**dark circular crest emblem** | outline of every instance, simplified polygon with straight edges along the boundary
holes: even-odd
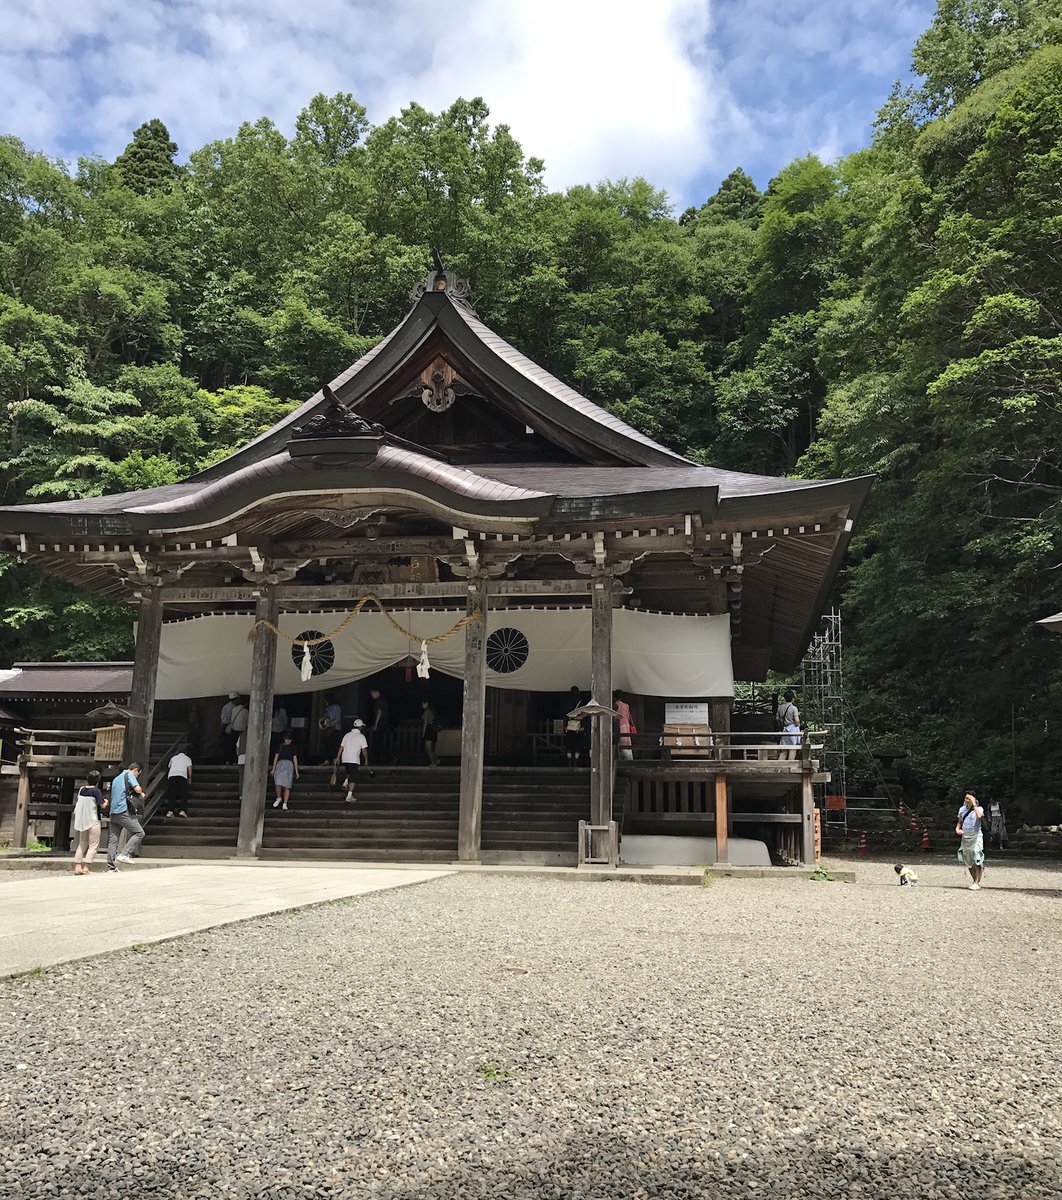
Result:
[[[513,673],[525,664],[529,655],[529,644],[527,638],[518,629],[511,627],[503,627],[490,634],[486,643],[486,658],[489,668],[498,673]]]
[[[323,674],[333,667],[335,662],[335,650],[332,642],[327,640],[309,646],[310,661],[313,676],[318,676]],[[296,641],[291,648],[292,661],[296,669],[301,670],[304,652],[303,643],[307,641],[312,642],[323,635],[317,630],[307,630],[299,634]]]

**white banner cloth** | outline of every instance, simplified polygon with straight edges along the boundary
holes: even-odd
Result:
[[[613,686],[638,694],[684,698],[734,695],[728,617],[676,616],[616,609],[614,613],[613,648]],[[488,612],[488,685],[530,691],[566,691],[574,685],[585,691],[590,687],[590,609],[507,608]],[[462,610],[397,611],[394,618],[411,632],[408,638],[398,633],[377,610],[364,610],[330,640],[334,663],[305,682],[301,679],[302,646],[279,641],[275,692],[285,694],[335,688],[368,677],[406,658],[420,656],[420,638],[445,633],[461,618]],[[163,625],[157,693],[160,700],[222,696],[233,690],[246,693],[250,686],[252,616],[209,615]],[[427,647],[432,669],[462,679],[464,668],[464,634],[459,632],[444,642]],[[328,634],[344,619],[340,613],[282,613],[279,627],[292,638],[311,631]],[[511,671],[490,669],[502,647],[508,648]]]

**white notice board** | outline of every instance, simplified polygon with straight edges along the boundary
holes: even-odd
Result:
[[[705,701],[683,701],[665,703],[665,724],[710,724],[710,704]]]

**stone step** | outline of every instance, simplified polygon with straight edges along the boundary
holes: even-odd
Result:
[[[457,834],[448,839],[411,838],[342,838],[336,835],[329,838],[285,838],[281,840],[265,842],[265,850],[294,850],[297,846],[301,850],[328,850],[329,846],[337,850],[362,850],[369,851],[402,850],[403,846],[411,850],[424,850],[448,853],[451,858],[457,853]]]
[[[316,848],[296,847],[262,847],[259,857],[268,860],[292,860],[335,861],[402,862],[409,861],[452,864],[456,857],[456,845],[451,849],[430,849],[405,847],[398,849],[374,847],[363,847],[349,848],[332,846]]]
[[[419,822],[401,825],[381,819],[350,818],[333,821],[311,821],[298,819],[296,814],[290,813],[280,815],[289,819],[266,823],[263,836],[268,840],[290,837],[324,837],[336,833],[346,836],[363,835],[367,837],[412,836],[429,838],[456,836],[458,825],[456,821],[445,823]]]
[[[237,837],[237,830],[235,826],[226,837],[218,833],[209,835],[193,832],[187,832],[180,837],[155,836],[150,830],[144,844],[145,850],[149,857],[152,847],[199,846],[230,847],[234,854]]]

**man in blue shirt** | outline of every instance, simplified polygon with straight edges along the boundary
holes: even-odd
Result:
[[[966,791],[964,801],[957,814],[956,834],[962,838],[958,853],[959,863],[969,869],[972,881],[967,890],[979,890],[983,873],[984,859],[982,824],[984,817],[984,811],[977,801],[976,794],[971,790]]]
[[[108,871],[117,871],[116,862],[132,863],[134,854],[139,848],[144,836],[144,828],[129,809],[129,794],[133,793],[142,798],[144,794],[138,782],[141,771],[140,764],[133,762],[113,779],[110,786],[108,861]],[[126,847],[122,854],[117,853],[122,829],[127,833]]]

